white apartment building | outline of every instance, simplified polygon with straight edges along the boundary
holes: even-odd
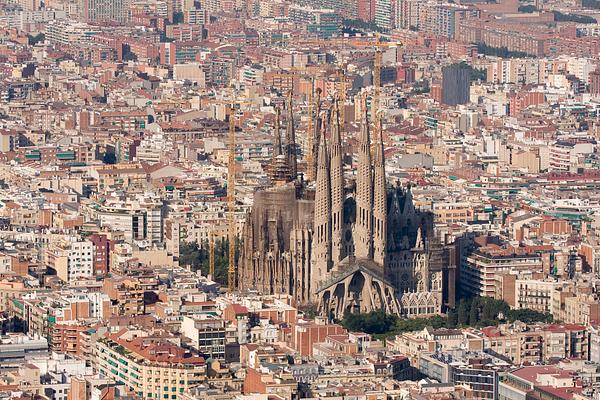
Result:
[[[90,42],[92,37],[93,36],[101,32],[99,29],[83,23],[72,23],[61,21],[54,21],[56,22],[49,23],[46,28],[46,40],[54,44],[76,45],[82,43]]]
[[[556,288],[563,286],[561,283],[554,281],[518,279],[515,282],[515,300],[514,304],[516,309],[530,309],[545,313],[549,313],[552,311],[553,299],[553,295],[558,292],[555,291]]]
[[[89,278],[93,276],[93,260],[94,246],[91,241],[83,240],[84,241],[62,242],[51,245],[47,251],[47,261],[50,267],[55,270],[58,277],[65,282],[70,282],[84,278]]]

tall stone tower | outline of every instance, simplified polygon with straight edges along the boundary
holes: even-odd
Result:
[[[367,116],[366,97],[363,98],[363,114],[359,141],[358,158],[358,164],[356,180],[356,219],[354,233],[354,238],[355,248],[354,255],[358,258],[372,259],[373,250],[372,234],[373,210],[373,181],[371,157],[371,147],[369,127]]]
[[[316,94],[314,103],[315,109],[312,131],[307,133],[312,136],[312,148],[307,150],[310,151],[314,161],[316,161],[312,163],[312,170],[309,176],[316,177],[317,171],[317,162],[318,156],[320,135],[323,121],[321,114],[321,99],[320,101],[321,88],[316,88]],[[313,116],[309,114],[309,118],[313,118]]]
[[[275,143],[273,151],[273,160],[274,160],[279,156],[283,154],[282,141],[281,143],[280,121],[280,109],[276,108],[275,131]]]
[[[341,128],[339,118],[339,113],[338,102],[336,101],[332,114],[331,121],[331,140],[330,163],[331,190],[332,228],[332,260],[334,264],[339,262],[346,257],[345,247],[343,242],[344,236],[344,202],[345,198],[344,187],[344,181],[343,160],[341,134]]]
[[[374,162],[373,201],[373,260],[381,266],[385,266],[385,258],[387,250],[387,191],[385,171],[385,163],[382,132],[382,126],[377,126],[377,137],[374,150]]]
[[[293,114],[293,110],[292,91],[288,95],[288,109],[287,111],[288,115],[287,119],[286,136],[287,143],[286,144],[286,155],[291,176],[294,180],[297,176],[297,168],[296,147],[295,130]]]
[[[325,278],[331,267],[331,210],[331,198],[330,165],[327,144],[324,132],[321,135],[318,156],[318,161],[315,200],[313,234],[312,257],[314,267],[313,272],[314,282],[319,282]],[[312,285],[314,291],[318,285]]]

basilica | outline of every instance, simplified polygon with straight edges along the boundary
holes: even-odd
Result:
[[[243,243],[238,262],[238,286],[240,290],[254,290],[265,294],[288,293],[300,304],[315,306],[321,315],[338,319],[348,312],[366,312],[377,310],[410,317],[440,314],[446,307],[454,304],[455,265],[453,248],[436,240],[432,214],[415,209],[410,189],[388,182],[386,177],[384,148],[380,126],[372,139],[366,104],[362,107],[359,141],[354,165],[346,164],[337,102],[327,112],[315,117],[313,136],[314,169],[308,175],[315,176],[314,183],[304,178],[297,169],[294,116],[290,97],[288,104],[285,144],[282,140],[277,113],[273,160],[268,170],[273,184],[256,192],[253,206],[247,217],[243,233]]]

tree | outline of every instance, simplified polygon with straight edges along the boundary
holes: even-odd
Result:
[[[549,323],[553,321],[553,315],[549,314],[542,313],[534,310],[528,309],[520,309],[516,310],[511,310],[507,312],[506,316],[509,322],[520,321],[525,323],[529,323],[542,322]]]
[[[36,35],[35,36],[30,34],[28,36],[28,41],[29,45],[34,46],[38,43],[41,42],[45,41],[45,35],[44,33],[40,33]]]
[[[458,325],[462,326],[466,326],[468,324],[469,320],[469,305],[467,304],[467,300],[463,298],[464,299],[461,299],[459,303],[457,319],[458,321]]]
[[[471,81],[479,81],[486,82],[487,80],[487,71],[488,70],[484,69],[471,68],[471,72],[470,77]]]
[[[364,314],[350,313],[346,314],[341,322],[342,326],[343,326],[350,331],[364,332],[370,334],[384,334],[390,331],[397,321],[398,317],[382,312],[384,311],[374,311]]]
[[[509,51],[507,47],[495,47],[489,46],[483,43],[477,43],[477,47],[478,53],[485,55],[495,56],[505,58],[522,58],[533,57],[525,52],[513,51]]]
[[[595,24],[598,22],[595,18],[583,15],[571,14],[564,14],[558,11],[553,11],[554,16],[554,20],[558,22],[574,22],[584,24]]]
[[[180,244],[179,266],[185,266],[190,265],[193,271],[200,270],[205,277],[209,272],[209,245],[208,241],[204,241],[200,246],[196,243],[184,243]],[[215,256],[215,275],[213,278],[216,282],[222,285],[228,285],[229,249],[229,241],[226,239],[217,239],[214,246]],[[240,241],[236,239],[235,246],[235,254],[236,260],[239,256]]]
[[[260,325],[260,319],[257,313],[249,313],[248,320],[248,324],[249,328],[252,328],[256,326]]]
[[[429,81],[426,79],[423,80],[415,82],[412,89],[412,93],[415,94],[423,94],[428,93],[430,92],[430,88]]]
[[[343,31],[346,33],[365,32],[363,31],[374,32],[384,32],[374,21],[368,22],[357,19],[344,19],[342,22]]]
[[[479,314],[479,302],[478,298],[474,298],[470,303],[469,316],[469,325],[474,326],[476,326],[480,319]]]
[[[496,318],[498,312],[493,303],[489,301],[485,301],[483,305],[482,310],[482,320],[491,320]]]
[[[458,322],[458,315],[455,309],[449,309],[447,314],[448,326],[449,328],[453,328],[457,326]]]
[[[522,5],[518,7],[518,12],[523,13],[533,13],[538,11],[537,7],[536,7],[533,5]]]
[[[197,243],[181,243],[179,251],[180,252],[179,259],[179,266],[191,266],[193,270],[201,269],[200,268],[203,262],[204,257],[200,248]]]

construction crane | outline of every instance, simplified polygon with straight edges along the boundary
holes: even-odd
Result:
[[[373,37],[368,38],[368,41],[356,41],[348,42],[351,46],[358,47],[375,47],[373,78],[373,88],[371,108],[371,118],[373,123],[374,131],[375,133],[380,128],[379,120],[380,116],[379,114],[381,99],[381,76],[383,48],[398,47],[403,45],[399,42],[381,42],[381,35],[377,35],[375,44],[373,41]],[[338,71],[338,78],[341,82],[340,99],[340,103],[344,104],[346,94],[345,83],[345,78],[343,75],[343,68],[341,74]],[[345,116],[344,113],[344,107],[341,107],[340,114],[340,123],[342,127]]]
[[[375,133],[379,128],[379,112],[381,101],[381,76],[383,48],[401,47],[403,43],[397,42],[382,42],[379,33],[378,35],[359,38],[345,38],[333,41],[323,40],[310,40],[304,41],[301,43],[323,46],[335,44],[339,45],[362,48],[375,48],[373,78],[373,87],[371,109],[371,117]],[[340,86],[339,93],[339,99],[341,104],[340,111],[340,125],[344,128],[345,118],[345,109],[344,105],[346,100],[346,79],[343,66],[337,72],[337,80]]]
[[[315,178],[313,175],[313,167],[314,163],[313,148],[314,145],[313,140],[313,104],[314,82],[314,77],[311,80],[311,87],[308,94],[308,113],[307,138],[307,149],[305,153],[306,154],[307,168],[307,180],[312,182]]]
[[[234,291],[236,287],[236,275],[237,273],[235,259],[235,244],[237,235],[235,217],[235,207],[236,203],[235,194],[235,180],[236,176],[235,155],[236,150],[235,133],[236,126],[235,121],[235,114],[236,110],[235,105],[250,104],[254,104],[249,101],[237,101],[215,101],[214,104],[228,104],[230,108],[229,119],[228,152],[229,152],[228,163],[227,198],[227,213],[228,235],[229,246],[228,253],[228,291]]]
[[[235,161],[235,153],[236,149],[235,136],[235,131],[236,127],[235,122],[235,108],[232,106],[230,110],[229,121],[229,143],[228,147],[229,151],[228,166],[228,184],[227,188],[228,206],[228,211],[227,215],[228,225],[229,252],[228,257],[228,288],[230,292],[235,290],[236,284],[235,250],[236,233],[235,216],[235,176],[236,172]]]

